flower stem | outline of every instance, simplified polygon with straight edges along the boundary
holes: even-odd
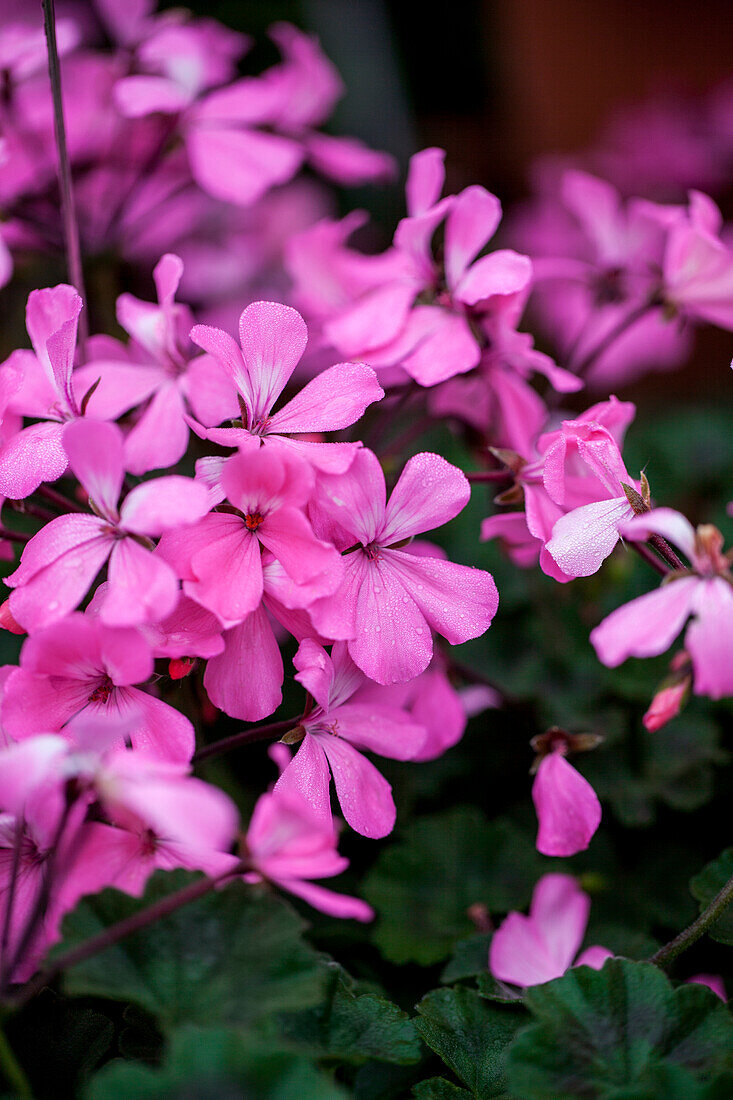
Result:
[[[649,301],[645,301],[620,319],[619,323],[613,327],[577,365],[569,365],[572,372],[582,378],[601,356],[627,331],[643,317],[647,314],[653,303]]]
[[[34,491],[40,496],[44,497],[48,502],[54,504],[63,514],[71,512],[82,514],[88,514],[85,509],[68,499],[62,494],[47,485],[42,484]]]
[[[0,1029],[0,1067],[8,1085],[11,1089],[13,1094],[22,1100],[33,1100],[33,1093],[29,1082],[25,1073],[17,1059],[1,1027]]]
[[[270,738],[294,728],[301,720],[301,716],[254,727],[203,747],[194,754],[191,762],[195,764],[211,757],[246,745],[250,743]]]
[[[19,1008],[26,1004],[61,972],[88,959],[114,945],[127,936],[133,934],[166,917],[185,905],[191,903],[221,885],[227,880],[244,873],[250,869],[250,864],[244,859],[219,876],[199,879],[176,892],[118,922],[57,957],[47,969],[40,972],[7,1003],[12,1007]]]
[[[0,525],[0,538],[11,542],[26,543],[33,537],[29,534],[10,530]]]
[[[480,471],[464,471],[467,480],[471,483],[485,483],[504,482],[513,480],[515,474],[509,468],[502,470]]]
[[[649,961],[660,967],[664,968],[697,941],[722,914],[733,899],[733,877],[730,879],[691,925],[650,957]]]
[[[78,225],[75,209],[63,109],[60,65],[56,37],[55,0],[41,0],[44,16],[44,29],[47,43],[48,63],[54,111],[54,128],[58,157],[58,171],[65,245],[70,282],[74,285],[79,294],[86,303]],[[83,359],[85,344],[89,336],[87,312],[83,310],[79,319],[79,341],[80,353]]]

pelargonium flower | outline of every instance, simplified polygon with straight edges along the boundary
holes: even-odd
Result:
[[[336,893],[309,880],[336,876],[348,867],[348,860],[337,852],[337,833],[332,822],[328,823],[306,802],[291,792],[275,790],[262,795],[255,806],[244,843],[246,858],[255,870],[245,875],[246,881],[255,882],[264,879],[304,900],[315,908],[336,917],[368,921],[375,917],[372,908],[360,899]]]
[[[733,579],[728,558],[722,554],[723,541],[720,532],[709,524],[694,529],[684,515],[667,508],[659,508],[628,521],[622,528],[623,537],[644,542],[652,534],[661,535],[679,548],[689,560],[691,568],[668,575],[659,588],[617,609],[592,631],[590,639],[600,660],[614,668],[630,656],[642,657],[660,655],[670,646],[687,621],[692,617],[685,636],[685,647],[691,659],[694,673],[694,692],[717,699],[733,693],[733,666],[729,658],[733,647]]]
[[[300,720],[298,729],[303,735],[296,754],[283,772],[275,787],[275,792],[292,792],[306,802],[321,821],[330,824],[332,820],[329,791],[331,773],[346,821],[358,832],[372,838],[384,837],[393,829],[396,813],[390,785],[358,749],[367,749],[393,759],[408,760],[413,758],[425,741],[426,731],[399,708],[383,704],[349,702],[365,677],[350,658],[343,642],[335,644],[330,656],[315,642],[306,639],[301,645],[294,661],[299,671],[296,677],[308,690],[318,705]]]
[[[598,970],[613,953],[600,946],[592,946],[577,954],[584,936],[590,912],[590,897],[582,891],[573,877],[563,874],[551,873],[543,876],[535,887],[528,917],[518,912],[510,912],[492,937],[489,952],[489,970],[497,980],[524,988],[543,983],[559,977],[572,966],[586,965]]]
[[[334,596],[321,600],[311,608],[312,621],[323,634],[330,637],[329,618],[335,612],[350,615],[352,626],[347,649],[355,663],[368,677],[383,685],[411,680],[427,668],[433,652],[431,628],[455,645],[479,636],[489,627],[499,603],[494,579],[487,572],[399,548],[415,535],[441,525],[457,515],[469,501],[470,487],[463,473],[436,454],[420,453],[409,460],[387,502],[384,474],[374,453],[360,450],[348,473],[339,477],[322,476],[315,511],[320,512],[324,529],[344,553],[345,578]]]
[[[178,581],[173,571],[161,557],[152,554],[150,539],[166,529],[193,523],[210,509],[207,488],[192,479],[173,475],[137,485],[118,506],[124,474],[124,445],[122,433],[116,425],[87,419],[67,425],[62,442],[71,468],[97,509],[97,515],[67,514],[49,522],[25,545],[18,568],[5,581],[15,589],[10,598],[10,609],[15,619],[30,631],[57,621],[76,608],[101,568],[109,559],[107,593],[98,614],[107,625],[130,626],[163,618],[174,609],[178,596]]]
[[[125,735],[135,748],[144,748],[151,755],[162,759],[189,762],[194,749],[195,739],[192,724],[179,711],[135,686],[148,680],[153,674],[153,654],[142,633],[134,628],[110,627],[90,616],[76,613],[34,634],[24,642],[19,667],[12,670],[5,681],[1,707],[2,725],[13,738],[22,739],[41,732],[62,731],[72,718],[83,715],[89,720],[97,718],[102,729],[108,715],[129,717]]]
[[[363,363],[342,363],[334,365],[313,379],[292,399],[275,413],[273,408],[305,350],[308,338],[305,322],[297,311],[287,306],[271,302],[254,302],[242,312],[239,325],[240,347],[225,331],[199,324],[191,330],[191,339],[222,364],[240,396],[246,415],[241,428],[204,428],[191,422],[200,435],[224,446],[248,447],[268,444],[290,449],[309,461],[318,469],[341,472],[350,466],[357,445],[342,443],[318,443],[288,438],[293,434],[328,432],[348,427],[359,419],[368,405],[382,397],[383,392],[372,369]]]

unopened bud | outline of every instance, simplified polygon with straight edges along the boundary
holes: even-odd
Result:
[[[169,661],[169,675],[172,680],[179,680],[188,676],[195,666],[195,659],[188,657],[182,657],[178,658],[174,658]]]
[[[18,624],[11,613],[9,606],[9,598],[0,605],[0,628],[4,629],[16,635],[22,635],[26,633],[25,629]]]
[[[643,726],[650,732],[654,732],[662,727],[679,713],[681,709],[690,686],[690,677],[687,676],[677,682],[662,687],[654,696],[648,709],[643,718]]]

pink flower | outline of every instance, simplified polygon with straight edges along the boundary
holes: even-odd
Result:
[[[275,792],[292,792],[304,800],[321,821],[330,824],[332,820],[329,794],[330,778],[332,773],[341,808],[347,821],[358,833],[373,838],[385,836],[393,829],[396,813],[390,785],[377,770],[357,749],[364,748],[394,759],[408,760],[413,758],[425,741],[426,732],[403,711],[389,705],[351,702],[351,698],[364,681],[364,676],[351,660],[343,643],[334,644],[331,657],[316,643],[308,639],[301,644],[296,656],[297,678],[309,691],[318,704],[300,723],[304,736],[295,756],[283,772],[275,787]]]
[[[582,891],[573,877],[564,874],[550,873],[541,878],[535,888],[528,916],[511,911],[492,937],[489,953],[489,970],[495,979],[525,988],[546,982],[561,976],[570,966],[586,965],[598,970],[613,953],[600,946],[588,947],[576,959],[586,928],[590,910],[590,898]]]
[[[656,656],[668,648],[692,615],[685,638],[685,648],[691,657],[694,674],[694,692],[717,699],[733,693],[733,666],[729,658],[733,645],[733,582],[728,561],[722,553],[722,536],[714,527],[707,525],[694,529],[686,518],[671,509],[661,508],[636,517],[621,527],[624,537],[641,541],[656,533],[674,543],[687,557],[691,564],[690,569],[666,578],[661,587],[612,612],[589,636],[600,660],[610,667],[616,667],[628,657]]]
[[[5,684],[2,701],[2,722],[8,733],[17,739],[48,731],[62,731],[71,719],[83,714],[87,719],[98,718],[102,730],[108,715],[127,716],[126,734],[134,747],[146,749],[151,755],[165,760],[188,761],[193,753],[195,741],[193,726],[179,711],[134,686],[149,679],[153,672],[153,655],[141,632],[131,628],[109,627],[87,615],[73,614],[28,638],[21,652],[20,667],[11,671]]]
[[[15,589],[10,599],[11,613],[29,631],[56,622],[75,608],[89,588],[100,568],[109,560],[107,593],[99,613],[106,625],[129,626],[162,618],[172,612],[178,598],[178,581],[171,568],[148,548],[150,536],[157,536],[164,530],[192,523],[201,518],[209,509],[208,493],[203,485],[184,477],[172,476],[145,482],[132,490],[117,508],[124,474],[123,435],[115,425],[91,420],[81,420],[66,427],[63,442],[69,465],[96,505],[97,515],[67,514],[49,522],[25,545],[18,568],[5,582]]]
[[[471,492],[464,474],[436,454],[422,453],[409,459],[387,503],[384,475],[373,452],[360,451],[348,473],[339,477],[323,476],[318,504],[331,537],[344,552],[345,577],[337,593],[310,608],[314,623],[323,634],[330,636],[329,619],[334,612],[349,614],[352,626],[348,647],[351,657],[367,676],[381,684],[401,683],[411,679],[427,669],[433,650],[431,628],[455,645],[482,634],[490,625],[499,603],[494,580],[488,573],[430,556],[419,556],[396,547],[417,534],[446,523],[463,509]]]
[[[686,216],[674,220],[669,229],[663,265],[665,299],[682,314],[696,320],[702,320],[729,330],[733,329],[733,253],[719,237],[723,224],[721,214],[713,200],[700,192],[692,191]]]
[[[588,782],[566,759],[562,750],[555,750],[545,755],[539,764],[533,784],[532,795],[539,823],[536,845],[538,851],[547,856],[571,856],[587,848],[600,823],[601,817],[601,807],[594,790]]]
[[[254,302],[242,312],[239,325],[240,347],[225,331],[197,324],[191,331],[191,339],[222,364],[245,406],[246,420],[241,429],[231,428],[200,430],[201,435],[225,446],[251,446],[269,442],[296,452],[319,469],[340,472],[348,468],[355,451],[355,444],[323,444],[290,439],[291,434],[335,431],[350,426],[359,419],[368,405],[382,397],[383,393],[371,368],[362,363],[342,363],[335,365],[314,378],[290,401],[274,414],[272,409],[289,380],[306,347],[308,332],[302,317],[290,307],[271,302]]]
[[[304,800],[292,793],[275,790],[261,796],[257,801],[245,839],[247,858],[255,870],[244,877],[251,882],[265,879],[302,899],[314,907],[335,917],[369,921],[375,916],[371,907],[359,899],[335,893],[309,880],[336,876],[348,867],[348,860],[338,854],[336,848],[337,834],[332,822],[327,824]]]

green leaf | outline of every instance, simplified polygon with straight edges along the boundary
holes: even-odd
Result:
[[[431,992],[416,1006],[420,1017],[415,1024],[424,1040],[432,1049],[468,1087],[472,1094],[480,1100],[502,1096],[506,1091],[505,1068],[506,1052],[516,1031],[524,1022],[526,1017],[520,1005],[500,1007],[481,998],[478,993],[465,987],[458,986],[452,989],[442,989]]]
[[[323,995],[326,973],[318,955],[300,938],[304,924],[286,903],[272,895],[239,882],[213,891],[69,970],[64,978],[67,992],[77,995],[91,995],[132,1002],[152,1013],[164,1029],[183,1023],[247,1025],[276,1011],[315,1005]],[[120,920],[174,893],[199,876],[180,871],[155,873],[141,900],[110,889],[84,900],[64,921],[62,951],[77,945]]]
[[[728,848],[717,859],[707,864],[699,874],[693,877],[689,884],[691,892],[700,905],[701,911],[705,908],[733,876],[733,848]],[[731,903],[720,918],[709,928],[707,934],[719,942],[733,946],[733,903]]]
[[[432,1077],[413,1086],[413,1096],[420,1100],[460,1100],[471,1095],[466,1090],[453,1084],[443,1077]]]
[[[317,1070],[305,1057],[293,1054],[226,1029],[187,1026],[173,1032],[163,1065],[158,1069],[120,1061],[112,1062],[93,1079],[84,1095],[84,1100],[121,1100],[128,1097],[137,1100],[228,1100],[347,1100],[347,1093]]]
[[[706,1080],[733,1067],[733,1022],[725,1006],[707,988],[687,984],[676,989],[659,969],[649,964],[611,958],[599,972],[587,967],[572,968],[559,979],[528,989],[524,1000],[538,1022],[523,1029],[511,1044],[507,1061],[510,1092],[523,1100],[552,1100],[574,1096],[599,1100],[626,1100],[667,1095],[648,1091],[655,1077],[679,1078],[678,1069],[692,1075],[694,1080]]]
[[[373,936],[385,957],[398,964],[413,961],[427,966],[446,957],[456,941],[473,931],[467,910],[477,901],[501,912],[524,907],[529,901],[533,885],[544,867],[531,839],[508,821],[489,822],[477,809],[466,807],[415,821],[403,831],[402,839],[385,850],[364,882],[363,893],[381,916]]]
[[[286,1039],[306,1046],[309,1052],[322,1056],[335,1057],[348,1062],[359,1063],[370,1059],[400,1064],[410,1064],[420,1060],[423,1048],[413,1022],[406,1013],[384,998],[371,993],[356,995],[349,989],[339,967],[334,966],[330,989],[326,1000],[316,1008],[282,1017],[282,1034]]]
[[[478,933],[458,942],[452,955],[441,975],[441,981],[448,984],[464,979],[480,975],[487,971],[489,946],[492,938],[491,933]]]

